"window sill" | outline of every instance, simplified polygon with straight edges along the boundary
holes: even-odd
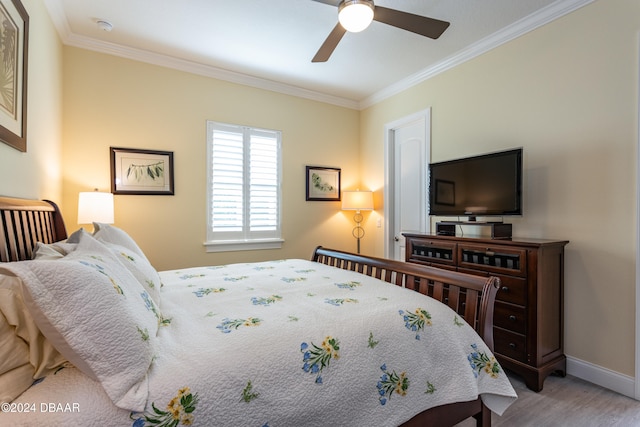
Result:
[[[218,241],[208,241],[204,243],[207,253],[252,250],[275,249],[280,249],[284,240],[282,239],[262,239],[260,240],[240,240]]]

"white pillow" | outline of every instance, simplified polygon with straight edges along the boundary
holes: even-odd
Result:
[[[131,237],[123,230],[109,224],[97,223],[93,223],[94,229],[93,237],[100,241],[119,245],[125,247],[141,256],[148,262],[148,260],[143,252],[132,237]]]
[[[134,276],[147,291],[154,301],[156,305],[160,306],[160,296],[161,280],[158,273],[145,257],[140,255],[126,247],[111,243],[105,242],[101,242],[107,246],[120,261]]]
[[[154,356],[159,317],[159,312],[147,292],[106,246],[85,233],[81,233],[76,249],[62,259],[8,263],[2,266],[22,279],[25,303],[42,332],[64,356],[84,373],[99,382],[117,407],[136,412],[143,411],[148,397],[147,373]]]
[[[75,249],[75,244],[64,241],[50,244],[46,244],[39,242],[37,242],[33,252],[32,259],[37,260],[51,260],[63,258],[67,254]]]
[[[109,247],[147,290],[158,306],[160,306],[160,296],[161,280],[156,270],[136,243],[125,231],[119,228],[108,224],[94,223],[94,237]]]

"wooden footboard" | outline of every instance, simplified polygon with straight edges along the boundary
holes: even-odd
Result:
[[[404,287],[414,290],[438,300],[446,304],[454,310],[473,326],[493,352],[493,317],[495,297],[500,283],[498,278],[477,276],[431,267],[391,260],[366,256],[324,248],[319,245],[314,252],[311,260],[335,267],[358,272]]]
[[[334,267],[354,271],[411,289],[434,298],[448,305],[476,329],[489,348],[493,351],[493,318],[495,298],[500,285],[499,279],[495,277],[480,277],[437,268],[366,256],[319,247],[314,250],[312,260]],[[420,426],[452,426],[469,417],[475,417],[478,426],[487,427],[491,425],[491,413],[479,398],[474,401],[457,403],[435,407],[418,415],[402,425],[403,427]]]

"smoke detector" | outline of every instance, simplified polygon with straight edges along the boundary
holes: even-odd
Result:
[[[97,20],[96,23],[99,29],[100,29],[106,32],[110,32],[113,28],[113,26],[109,21],[103,20]]]

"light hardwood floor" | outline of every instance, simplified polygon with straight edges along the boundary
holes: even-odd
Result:
[[[518,395],[518,400],[508,408],[502,417],[492,414],[492,427],[562,427],[627,427],[640,426],[640,402],[577,378],[570,376],[563,378],[552,375],[545,380],[543,390],[537,394],[527,388],[519,377],[509,374],[511,382]],[[457,427],[470,427],[476,425],[472,420],[466,420]]]

